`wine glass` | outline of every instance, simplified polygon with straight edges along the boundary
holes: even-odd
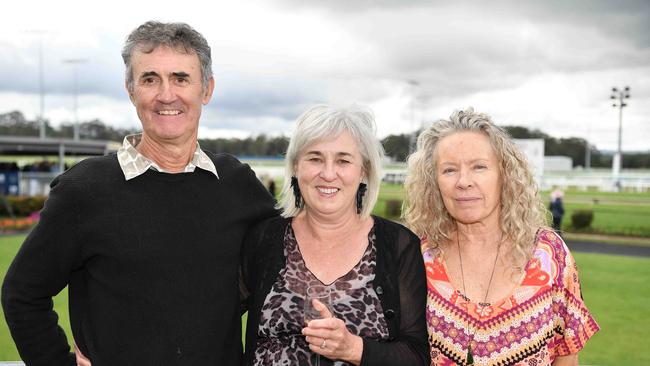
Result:
[[[304,322],[306,326],[309,322],[309,321],[322,318],[321,314],[318,310],[314,308],[313,303],[314,299],[319,301],[328,308],[331,309],[331,290],[328,286],[322,285],[311,285],[307,287],[304,305]],[[312,357],[315,366],[320,366],[320,354],[316,354]]]

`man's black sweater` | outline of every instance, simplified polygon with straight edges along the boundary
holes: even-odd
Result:
[[[8,271],[2,289],[2,303],[7,321],[20,354],[27,365],[76,365],[54,311],[51,299],[68,284],[71,326],[78,348],[91,359],[93,366],[146,365],[239,365],[241,358],[241,330],[238,285],[240,246],[248,228],[262,219],[276,214],[272,198],[248,166],[227,155],[208,154],[215,163],[219,177],[200,169],[192,173],[167,174],[151,170],[126,182],[115,155],[85,160],[55,179],[39,223],[27,238]]]

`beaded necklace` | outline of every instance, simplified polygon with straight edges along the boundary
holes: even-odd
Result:
[[[478,302],[479,306],[484,307],[492,305],[486,301],[487,300],[492,281],[496,266],[499,256],[501,244],[502,240],[500,239],[497,247],[497,251],[485,295],[483,302]],[[457,230],[457,244],[460,266],[462,283],[463,287],[463,294],[459,294],[465,301],[469,302],[471,301],[466,295],[466,290],[464,278],[464,274],[462,261],[462,257],[460,247],[459,237],[460,235]],[[475,332],[473,332],[470,340],[468,344],[467,354],[466,357],[467,361],[467,365],[473,365],[474,363],[472,350],[471,345],[474,340]],[[468,319],[467,329],[470,330],[469,321]]]

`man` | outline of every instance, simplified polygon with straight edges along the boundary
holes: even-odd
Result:
[[[210,100],[214,87],[209,46],[202,36],[186,24],[146,22],[129,35],[122,53],[126,67],[126,89],[142,124],[143,134],[127,136],[117,154],[84,160],[54,180],[39,223],[25,241],[6,275],[2,291],[2,303],[7,321],[20,354],[27,365],[75,365],[75,358],[53,311],[51,299],[68,284],[71,328],[79,350],[96,366],[139,365],[238,365],[241,357],[241,328],[239,308],[238,275],[240,244],[249,226],[276,213],[273,200],[248,166],[227,155],[214,155],[202,151],[197,142],[197,131],[202,108]]]

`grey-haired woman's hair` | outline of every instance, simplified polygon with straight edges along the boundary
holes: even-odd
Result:
[[[521,258],[529,259],[532,254],[532,249],[535,244],[535,234],[539,227],[546,226],[546,211],[538,193],[537,186],[526,159],[505,131],[494,124],[488,115],[474,112],[471,107],[464,111],[455,111],[448,120],[439,120],[420,134],[417,143],[417,150],[408,158],[408,173],[405,185],[405,203],[403,217],[408,227],[421,237],[426,237],[430,246],[435,247],[450,240],[457,227],[456,223],[445,207],[436,178],[437,149],[440,141],[446,137],[457,132],[470,131],[481,133],[489,139],[492,148],[499,161],[502,186],[500,198],[500,227],[504,239],[514,244],[511,260],[515,263],[522,263]]]
[[[129,91],[133,90],[134,77],[132,73],[132,67],[131,60],[134,50],[137,50],[144,53],[150,53],[160,46],[168,47],[176,51],[188,54],[196,54],[199,59],[201,67],[202,85],[204,89],[208,86],[208,82],[212,76],[211,54],[211,50],[206,40],[201,34],[185,23],[165,23],[154,21],[148,21],[138,27],[129,34],[122,51],[122,55],[126,68],[125,75]]]
[[[298,117],[287,151],[285,161],[285,177],[283,187],[277,208],[282,209],[284,217],[293,217],[297,215],[303,210],[304,205],[297,209],[291,185],[291,179],[295,174],[295,166],[301,154],[311,145],[320,141],[326,141],[336,139],[342,132],[347,132],[354,138],[363,160],[362,166],[367,184],[367,191],[364,197],[360,214],[362,218],[368,217],[371,213],[377,200],[381,178],[381,166],[384,154],[383,148],[376,135],[376,130],[373,113],[367,108],[356,105],[342,108],[338,108],[326,105],[315,105]]]

